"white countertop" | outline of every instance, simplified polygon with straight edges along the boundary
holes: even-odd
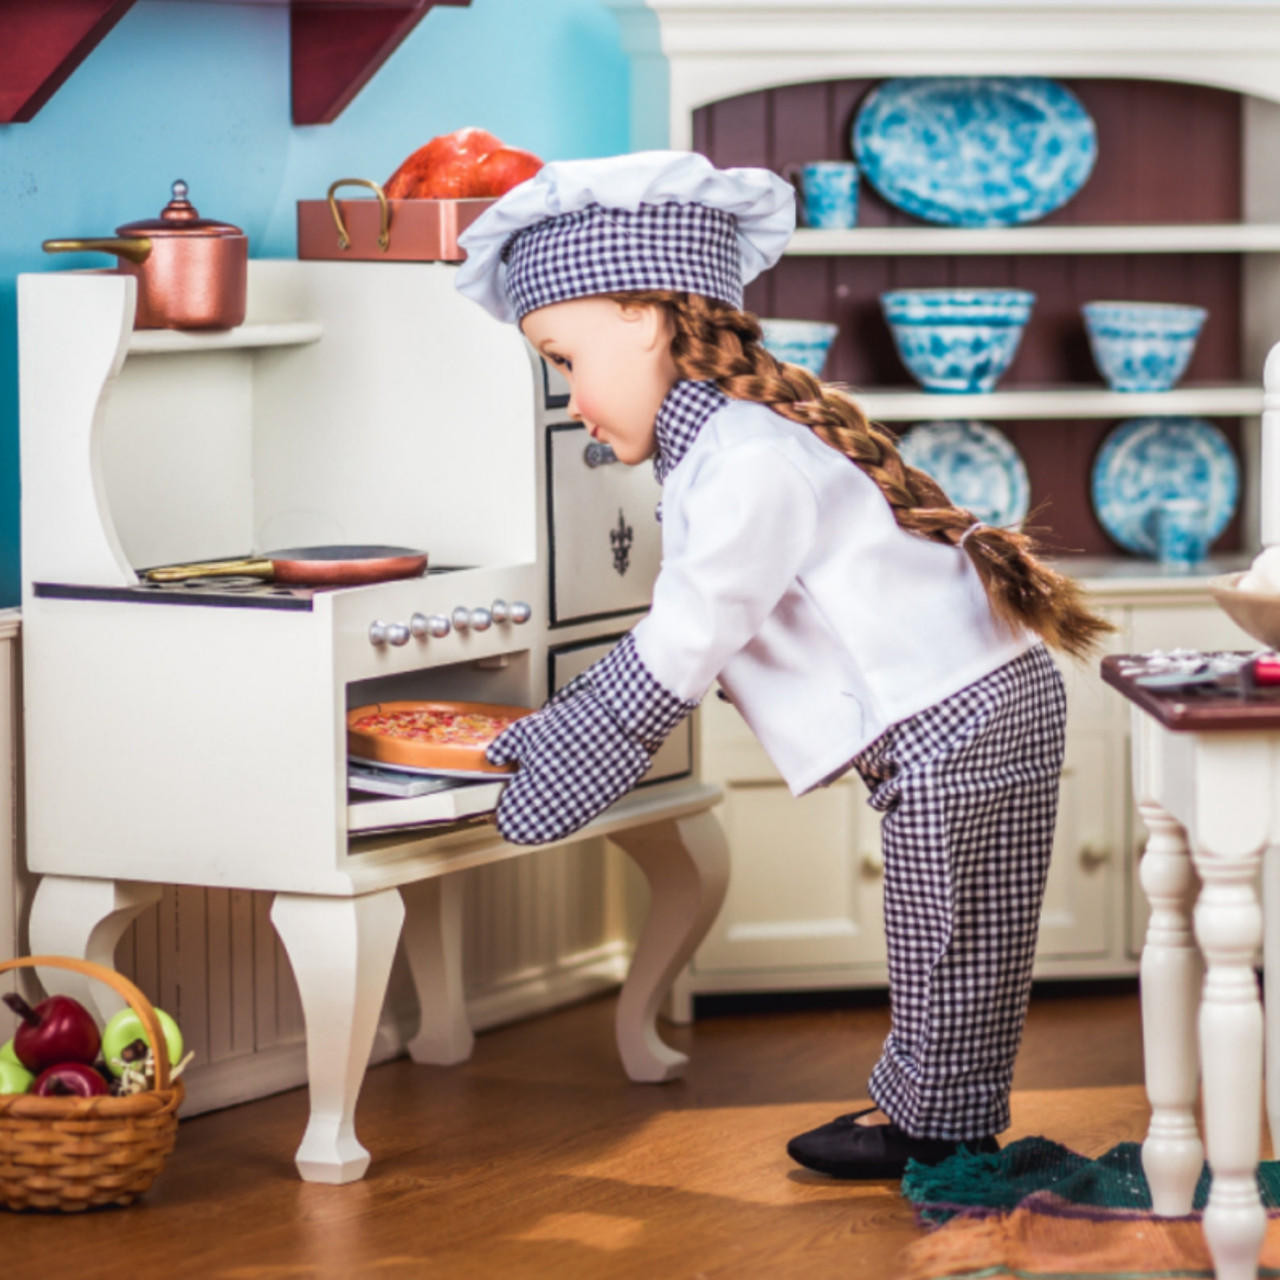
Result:
[[[1162,565],[1151,559],[1129,556],[1073,558],[1069,561],[1051,561],[1054,567],[1074,577],[1087,591],[1096,596],[1155,596],[1192,594],[1207,597],[1207,583],[1211,579],[1248,568],[1253,558],[1253,552],[1236,552],[1214,557],[1190,570]]]

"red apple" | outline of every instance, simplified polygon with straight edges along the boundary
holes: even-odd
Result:
[[[71,1061],[49,1066],[37,1076],[29,1091],[36,1096],[81,1096],[86,1097],[108,1094],[108,1085],[104,1077],[87,1063]]]
[[[536,174],[544,163],[540,158],[529,151],[511,147],[500,147],[481,158],[474,168],[474,195],[500,197],[515,186]]]
[[[465,197],[472,194],[474,165],[486,154],[501,147],[501,141],[488,131],[474,127],[466,127],[436,137],[407,157],[385,185],[385,193],[391,198]]]
[[[36,1075],[54,1064],[70,1062],[92,1063],[100,1049],[100,1034],[95,1020],[79,1002],[67,996],[55,995],[40,1002],[33,1008],[17,994],[5,994],[2,999],[22,1020],[14,1036],[14,1051],[21,1064]]]

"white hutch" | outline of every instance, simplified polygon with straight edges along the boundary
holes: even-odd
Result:
[[[1230,217],[1172,222],[1166,212],[1083,221],[1083,215],[1013,229],[976,230],[910,225],[863,225],[849,231],[798,230],[787,254],[814,264],[810,276],[793,269],[790,287],[767,295],[778,315],[813,315],[803,282],[856,293],[859,277],[892,271],[898,283],[946,283],[923,275],[931,258],[949,257],[956,284],[1002,282],[965,274],[967,268],[1036,270],[1045,276],[1091,270],[1099,293],[1117,297],[1111,263],[1136,262],[1129,275],[1155,281],[1168,264],[1209,264],[1227,284],[1233,377],[1194,378],[1169,393],[1116,395],[1092,378],[1005,385],[984,396],[929,396],[905,384],[882,387],[854,381],[863,404],[881,422],[969,417],[1018,426],[1024,448],[1040,422],[1061,432],[1063,458],[1071,458],[1072,421],[1081,445],[1073,452],[1086,476],[1089,456],[1109,422],[1146,414],[1203,415],[1228,425],[1238,440],[1245,494],[1234,548],[1193,576],[1164,576],[1151,561],[1091,554],[1067,562],[1117,629],[1112,652],[1184,646],[1254,648],[1211,602],[1202,579],[1246,561],[1260,544],[1258,416],[1262,406],[1263,359],[1280,332],[1280,6],[1274,0],[609,0],[632,59],[632,146],[707,149],[717,163],[849,158],[847,131],[858,82],[904,75],[1046,75],[1072,82],[1129,82],[1137,92],[1175,92],[1190,85],[1231,94],[1237,155],[1207,156],[1166,136],[1127,136],[1126,155],[1141,158],[1127,181],[1171,191],[1224,181]],[[703,704],[701,745],[703,777],[722,784],[727,795],[720,809],[733,857],[730,890],[722,913],[680,984],[686,1014],[692,993],[871,986],[886,981],[876,818],[856,777],[796,802],[731,707],[711,697]],[[1071,716],[1057,845],[1043,918],[1036,974],[1042,978],[1136,973],[1146,909],[1133,871],[1145,834],[1128,797],[1128,716],[1122,701],[1099,682],[1095,663],[1068,671]],[[725,136],[726,103],[757,123],[770,148]],[[1155,113],[1099,123],[1100,165],[1119,134],[1146,128]],[[826,153],[794,154],[797,138],[827,139]],[[808,135],[804,112],[828,113]]]

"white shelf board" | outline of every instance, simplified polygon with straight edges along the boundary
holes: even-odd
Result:
[[[323,328],[319,323],[304,321],[285,322],[245,324],[229,330],[204,331],[160,329],[135,330],[129,339],[128,350],[130,354],[170,354],[202,351],[309,344],[323,337]]]
[[[912,389],[850,389],[849,393],[872,421],[899,422],[966,418],[1019,419],[1123,418],[1152,415],[1198,415],[1228,417],[1260,415],[1263,405],[1263,389],[1259,384],[1190,384],[1165,392],[1114,392],[1100,386],[1062,386],[1028,387],[978,394],[933,393]]]
[[[1280,252],[1280,223],[1243,224],[1109,225],[1071,225],[971,228],[933,227],[870,227],[841,230],[800,229],[794,233],[785,253],[800,256],[853,255],[961,255],[1163,253]]]

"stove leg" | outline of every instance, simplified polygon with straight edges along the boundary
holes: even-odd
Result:
[[[412,1059],[420,1064],[449,1065],[468,1059],[475,1041],[467,1018],[462,976],[462,876],[452,874],[403,885],[400,890],[406,909],[403,939],[420,1009],[419,1031],[407,1045]]]
[[[337,898],[277,893],[269,914],[289,957],[297,983],[305,1018],[311,1111],[307,1129],[294,1159],[303,1180],[343,1184],[363,1177],[371,1157],[355,1137],[354,1111],[369,1057],[405,910],[398,890],[392,889],[353,898]]]
[[[32,955],[59,955],[86,959],[114,970],[116,945],[134,917],[161,898],[161,886],[156,884],[45,875],[40,880],[31,904],[29,934]],[[38,976],[47,993],[69,995],[97,1012],[104,1022],[126,1004],[114,990],[85,976],[58,969],[37,968]]]
[[[621,831],[610,836],[638,865],[648,880],[651,894],[650,910],[619,998],[615,1024],[618,1049],[627,1075],[634,1081],[661,1082],[682,1076],[688,1058],[660,1040],[655,1023],[660,1005],[676,977],[704,937],[721,906],[728,886],[729,855],[726,841],[717,819],[707,811],[694,815]]]

